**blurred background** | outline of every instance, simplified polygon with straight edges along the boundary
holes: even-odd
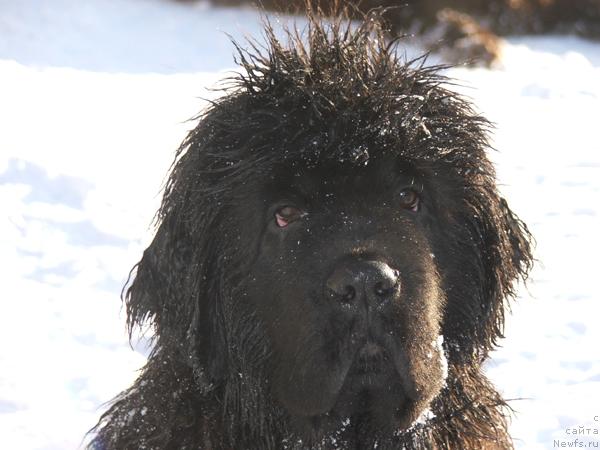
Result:
[[[261,39],[260,15],[249,3],[155,0],[0,0],[0,206],[0,346],[0,449],[57,450],[78,448],[109,400],[134,380],[148,353],[148,339],[141,338],[129,345],[119,295],[128,273],[153,235],[152,220],[159,203],[162,184],[177,147],[194,123],[186,121],[207,106],[206,100],[217,96],[218,81],[236,69],[229,35],[243,43],[244,35]],[[565,2],[505,1],[493,10],[463,7],[479,2],[426,1],[433,9],[421,10],[408,1],[410,16],[389,16],[391,35],[410,34],[401,41],[401,51],[414,56],[427,49],[434,50],[431,61],[450,61],[458,65],[446,72],[496,126],[492,158],[496,163],[502,192],[536,237],[538,262],[528,287],[522,287],[508,322],[506,338],[485,369],[517,412],[510,427],[518,449],[544,449],[565,446],[576,439],[598,445],[600,429],[600,310],[597,285],[600,217],[600,42],[594,39],[597,1]],[[567,21],[549,22],[540,6],[560,3]],[[270,12],[274,25],[302,19]],[[582,427],[593,431],[574,435]]]

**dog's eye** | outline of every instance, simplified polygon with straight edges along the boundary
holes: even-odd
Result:
[[[279,209],[275,212],[275,216],[276,222],[278,227],[283,228],[287,227],[291,223],[296,221],[303,217],[306,213],[299,209],[292,206],[286,206]]]
[[[399,200],[402,208],[417,212],[419,208],[420,200],[419,194],[412,189],[408,188],[401,191],[399,195]]]

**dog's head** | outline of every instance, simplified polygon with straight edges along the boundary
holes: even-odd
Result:
[[[468,102],[445,87],[446,80],[435,69],[401,61],[381,33],[369,23],[352,30],[335,23],[329,28],[312,16],[305,45],[290,32],[290,46],[283,46],[267,27],[269,46],[266,54],[239,52],[244,72],[236,80],[235,86],[205,112],[182,146],[167,185],[157,235],[145,253],[126,297],[130,326],[151,320],[156,328],[157,346],[172,352],[195,369],[200,386],[222,388],[227,404],[250,422],[265,421],[264,403],[272,401],[283,414],[301,421],[324,417],[366,417],[378,428],[407,429],[445,385],[446,365],[480,364],[502,332],[504,304],[517,277],[525,275],[531,260],[528,232],[497,193],[493,169],[486,155],[488,122],[474,112]]]

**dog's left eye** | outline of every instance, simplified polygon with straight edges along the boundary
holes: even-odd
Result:
[[[420,201],[420,197],[418,193],[412,189],[408,188],[401,191],[399,195],[399,199],[401,207],[409,210],[415,212],[419,210]]]
[[[302,218],[306,213],[299,209],[292,206],[285,206],[275,211],[275,216],[276,222],[278,227],[283,228],[287,227],[291,223],[296,221]]]

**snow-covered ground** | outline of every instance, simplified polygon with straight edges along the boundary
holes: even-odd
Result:
[[[0,449],[57,450],[78,448],[85,432],[94,425],[104,403],[131,382],[146,358],[143,343],[129,348],[118,294],[128,273],[152,235],[151,222],[160,198],[160,188],[176,147],[192,124],[184,122],[206,105],[203,99],[216,95],[208,90],[234,66],[227,32],[237,37],[259,34],[259,16],[250,10],[211,8],[203,4],[187,5],[161,0],[0,0],[0,204],[5,212],[0,218]],[[579,440],[599,442],[600,423],[600,309],[597,288],[600,219],[600,44],[569,37],[512,38],[505,49],[504,67],[494,70],[458,68],[450,71],[485,114],[497,123],[495,159],[503,192],[536,236],[538,263],[528,289],[522,289],[507,328],[505,341],[487,368],[491,376],[517,411],[511,430],[520,449],[548,449]]]

